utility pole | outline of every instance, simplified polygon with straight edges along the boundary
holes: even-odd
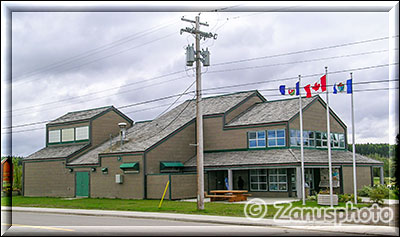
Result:
[[[204,66],[209,66],[209,54],[208,50],[200,52],[200,42],[201,38],[205,39],[208,38],[212,38],[216,39],[217,35],[200,31],[200,25],[209,26],[207,23],[200,23],[200,14],[195,17],[195,21],[186,19],[182,17],[181,20],[186,21],[191,23],[195,23],[195,28],[191,28],[187,27],[185,29],[181,29],[180,33],[185,32],[195,35],[195,52],[192,46],[188,45],[186,55],[186,66],[192,66],[194,61],[196,61],[196,118],[197,146],[197,210],[204,210],[204,167],[203,162],[204,158],[203,153],[203,121],[202,106],[201,102],[202,100],[201,77],[201,67],[200,60]],[[194,52],[196,56],[194,58]]]

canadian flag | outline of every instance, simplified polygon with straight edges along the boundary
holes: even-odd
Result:
[[[311,87],[314,91],[318,91],[321,87],[321,92],[327,91],[326,90],[326,75],[325,75],[320,78],[320,82],[321,83],[317,82]]]

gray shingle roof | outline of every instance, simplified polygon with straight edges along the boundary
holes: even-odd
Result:
[[[288,164],[296,163],[300,164],[301,159],[300,154],[300,149],[270,149],[266,150],[256,150],[240,151],[220,152],[204,153],[204,167],[238,166],[255,165]],[[309,149],[304,149],[304,161],[307,163],[328,163],[328,155],[327,150]],[[347,163],[352,164],[352,153],[348,151],[332,150],[332,163],[338,163],[343,164]],[[356,162],[359,164],[375,164],[380,165],[383,163],[358,154],[356,154]],[[184,167],[192,167],[196,166],[196,157],[192,157],[191,159],[184,163]]]
[[[328,163],[328,153],[327,149],[323,150],[317,149],[304,149],[304,162],[317,163]],[[352,152],[345,150],[332,150],[331,153],[331,157],[332,163],[347,163],[352,164],[353,160]],[[373,159],[356,153],[356,163],[363,164],[378,164],[376,165],[383,164],[383,163],[379,161]],[[296,158],[300,161],[301,157],[300,149],[291,149],[293,152]]]
[[[288,121],[299,112],[299,99],[285,99],[287,100],[270,101],[259,103],[252,107],[247,111],[236,118],[226,125],[228,126],[235,126],[255,124],[269,123],[273,122]],[[316,96],[309,98],[302,98],[302,107],[304,108],[315,99],[319,98]]]
[[[81,149],[88,144],[79,144],[81,145],[76,145],[58,146],[54,146],[46,147],[30,155],[23,160],[40,159],[61,158],[65,158],[77,151]]]
[[[293,163],[297,163],[298,161],[288,149],[271,149],[267,150],[256,150],[242,151],[220,152],[204,153],[204,167],[227,166],[234,166],[253,165],[268,164]],[[196,156],[184,163],[184,167],[191,167],[196,166]]]
[[[69,122],[84,120],[90,119],[91,118],[113,107],[111,106],[107,106],[105,107],[97,108],[86,110],[70,112],[48,123],[49,125],[54,124]]]
[[[137,123],[127,130],[127,137],[128,141],[122,146],[115,146],[110,150],[109,141],[94,149],[69,163],[70,165],[79,164],[92,164],[98,162],[98,153],[123,152],[127,152],[144,151],[176,130],[196,117],[195,106],[195,100],[188,100],[156,119],[143,123]],[[233,94],[204,98],[202,99],[203,108],[203,114],[207,115],[224,113],[234,106],[236,105],[249,96],[256,93],[256,91],[247,91]],[[117,137],[112,140],[112,144],[116,144],[121,138]]]

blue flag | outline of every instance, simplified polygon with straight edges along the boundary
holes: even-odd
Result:
[[[350,94],[352,93],[352,79],[348,79],[347,82],[347,93]]]
[[[284,95],[285,95],[285,85],[281,85],[279,88],[281,94]]]
[[[336,83],[335,83],[333,87],[333,94],[337,94]]]
[[[296,95],[299,95],[300,90],[299,89],[299,82],[297,82],[296,85]]]

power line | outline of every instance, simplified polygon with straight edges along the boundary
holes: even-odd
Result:
[[[348,57],[364,55],[368,54],[379,53],[389,51],[387,50],[380,50],[376,51],[372,51],[355,54],[351,54],[335,56],[331,57],[324,58],[320,58],[308,60],[299,61],[283,63],[275,64],[263,65],[241,68],[228,69],[213,71],[208,72],[210,73],[216,73],[233,71],[240,70],[254,69],[273,66],[287,65],[291,64],[300,63],[304,63],[308,62],[326,60],[331,59]],[[152,80],[161,78],[179,73],[190,70],[191,69],[186,69],[184,70],[175,72],[163,75],[140,82],[129,83],[124,86],[124,87]],[[62,100],[45,103],[46,104],[35,105],[23,108],[18,108],[11,111],[15,111],[25,109],[27,108],[31,109],[35,107],[52,104],[61,102],[62,101],[66,101],[71,99],[72,98],[68,98]],[[104,90],[91,93],[85,95],[77,96],[75,97],[78,98],[99,93],[116,89],[120,89],[119,85],[118,87],[111,88]],[[399,49],[394,49],[397,50]]]
[[[388,80],[387,79],[383,80],[368,81],[356,82],[352,84],[354,85],[363,85],[367,84],[386,83],[396,81],[398,81],[398,78],[394,78],[396,79]],[[184,95],[195,92],[193,91],[188,92],[188,91],[193,85],[195,81],[182,93],[177,95],[172,96],[171,98],[178,96],[178,99],[177,99],[164,111],[159,115],[155,118],[161,117],[160,116],[171,107]],[[52,121],[50,120],[46,120],[48,121],[34,122],[35,123],[22,124],[9,127],[5,127],[2,129],[7,129],[20,127],[29,126],[46,123]],[[279,89],[275,88],[271,88],[267,89],[260,89],[257,91],[276,91]],[[216,90],[221,89],[225,89],[223,88],[220,87],[216,88],[211,88],[203,89],[203,91]],[[219,94],[224,93],[222,94],[230,93],[232,92],[219,92]],[[333,86],[333,84],[329,84],[326,86]],[[118,109],[123,109],[122,107],[118,107]],[[289,90],[292,87],[288,87]],[[156,106],[159,107],[163,107],[161,106]],[[231,87],[233,86],[229,86],[227,87]],[[299,88],[305,88],[303,87],[305,86]]]
[[[391,90],[400,89],[397,87],[391,88],[387,87],[385,88],[373,88],[363,89],[353,90],[353,92],[365,92],[378,91],[387,90]],[[231,91],[229,92],[222,92],[214,93],[208,92],[210,93],[203,93],[206,95],[218,96],[223,95],[227,93],[237,93],[242,91],[233,92]],[[286,95],[276,94],[266,94],[265,97],[283,97]],[[313,92],[314,94],[318,95],[326,93],[326,92],[317,93]],[[265,91],[261,89],[257,91]],[[329,94],[333,94],[333,92],[329,92]],[[296,96],[291,97],[294,98],[296,98]],[[278,89],[274,89],[277,91],[278,91]],[[334,95],[338,95],[339,93],[337,94]],[[348,93],[344,93],[345,95],[346,94]],[[340,93],[340,94],[343,94],[343,93]]]
[[[185,93],[195,84],[196,80],[194,80],[180,96],[166,109],[157,116],[156,115],[156,119],[158,118],[171,108],[184,94]]]
[[[178,80],[187,78],[185,77],[187,76],[183,76],[175,78],[160,82],[156,84],[152,84],[145,86],[134,88],[128,90],[120,91],[120,92],[105,96],[98,96],[90,99],[86,99],[85,102],[96,100],[100,98],[106,98],[115,96],[119,96],[130,92],[139,90],[155,86],[159,86],[163,84],[169,83],[169,82]],[[39,110],[37,111],[46,111],[54,109],[59,107],[50,107],[52,108],[47,108]],[[32,112],[25,112],[27,113],[22,113],[17,115],[13,115],[13,117],[16,116],[20,116],[25,114],[29,114]],[[75,100],[74,98],[73,100]]]
[[[347,57],[351,57],[365,55],[369,54],[380,53],[390,51],[388,50],[379,50],[377,51],[373,51],[365,52],[361,53],[351,54],[336,56],[321,58],[312,59],[308,60],[296,61],[284,63],[280,63],[264,65],[254,66],[244,67],[240,68],[224,69],[215,71],[211,71],[208,73],[214,73],[225,72],[242,70],[255,69],[274,66],[288,65],[292,64],[303,63],[319,61],[334,59]],[[399,49],[394,49],[397,50]]]
[[[250,83],[245,83],[227,86],[218,87],[210,89],[210,90],[222,89],[228,88],[245,86],[252,85],[262,84],[267,83],[280,81],[284,81],[298,79],[298,76],[294,77],[289,77],[276,79],[265,81],[266,80],[260,81],[258,81]],[[399,63],[394,63],[392,64],[385,64],[372,66],[357,68],[343,70],[330,72],[328,73],[333,74],[348,72],[363,70],[366,70],[376,68],[385,67],[391,65],[395,65]],[[313,77],[322,75],[324,73],[314,73],[316,74],[311,74],[302,76],[302,78],[309,77]],[[209,90],[209,89],[203,89],[203,91]]]
[[[365,89],[353,90],[353,92],[370,92],[374,91],[391,90],[398,90],[399,88],[400,87],[395,87],[393,88],[373,88]],[[3,132],[2,134],[20,133],[23,132],[33,131],[41,129],[43,129],[41,126],[40,128],[36,128],[32,129],[15,131]],[[188,102],[184,109],[165,127],[160,131],[157,134],[162,131],[176,120],[183,112],[188,106],[193,99],[192,100],[188,100]],[[279,94],[274,94],[272,95],[267,95],[265,96],[272,97],[283,96]],[[333,92],[330,92],[328,93],[333,94]],[[188,93],[192,93],[194,92],[190,92]],[[205,93],[203,94],[208,94],[206,93]]]
[[[160,38],[155,39],[136,46],[122,50],[116,52],[102,57],[96,59],[85,63],[68,68],[58,71],[52,72],[55,73],[59,73],[64,72],[84,66],[101,60],[115,56],[129,51],[158,41],[166,38],[170,37],[176,33],[174,32],[175,33],[171,33]],[[35,78],[31,80],[25,80],[22,82],[29,82],[40,78]],[[15,84],[21,83],[20,82],[20,81],[15,82]]]
[[[228,64],[244,61],[249,61],[262,59],[271,57],[275,57],[293,54],[297,54],[305,52],[316,51],[325,49],[330,48],[341,47],[345,46],[350,45],[365,43],[376,41],[391,38],[389,37],[384,37],[380,38],[372,39],[368,40],[360,41],[349,43],[337,45],[323,47],[321,48],[317,48],[305,50],[298,51],[280,54],[275,55],[256,57],[258,58],[253,58],[242,60],[231,61],[220,63],[213,64],[213,66]],[[394,37],[398,37],[398,35],[396,36],[392,36]]]
[[[108,92],[114,90],[119,89],[122,87],[124,88],[138,84],[156,80],[159,79],[177,74],[184,72],[186,70],[180,70],[182,71],[178,71],[151,78],[141,81],[128,83],[124,85],[105,89],[105,90],[98,91],[86,94],[85,95],[75,96],[71,98],[61,99],[63,100],[54,101],[42,104],[39,104],[22,108],[19,108],[11,110],[12,111],[14,112],[18,110],[29,109],[42,106],[45,105],[55,104],[61,102],[70,100],[74,100],[78,98],[80,98],[91,95],[99,94],[103,92]],[[141,87],[140,89],[147,88],[145,87]],[[185,77],[179,77],[179,79],[180,79]],[[6,112],[10,112],[10,110],[9,110]]]
[[[22,74],[23,75],[13,76],[12,78],[30,77],[31,76],[44,71],[68,64],[75,61],[77,59],[82,59],[97,53],[113,48],[131,41],[142,37],[157,31],[170,26],[180,21],[174,20],[174,22],[163,26],[156,26],[146,30],[133,34],[115,41],[105,44],[101,46],[84,52],[76,55],[48,65]]]
[[[290,80],[297,79],[297,77],[287,77],[289,78],[284,78],[276,79],[265,81],[266,80],[256,82],[239,84],[227,86],[218,87],[207,89],[203,89],[203,91],[211,90],[215,90],[229,88],[245,86],[252,85],[262,84],[279,81],[285,81]],[[389,64],[382,64],[384,65],[367,66],[369,67],[356,68],[343,70],[330,72],[330,74],[335,74],[339,73],[357,71],[361,70],[365,70],[382,67],[389,66]],[[310,77],[319,76],[322,74],[320,73],[315,73],[317,74],[304,75],[303,78]],[[126,91],[118,93],[120,94],[125,93],[133,90],[128,90]],[[42,110],[41,111],[53,109],[51,108]],[[395,64],[391,64],[391,65],[395,65],[399,63],[393,63]],[[138,88],[133,89],[136,90],[140,88]],[[161,84],[160,82],[158,85]],[[19,116],[22,115],[21,113]]]
[[[212,64],[215,66],[238,63],[251,61],[277,57],[305,53],[323,50],[341,47],[366,43],[374,42],[388,39],[397,37],[400,35],[397,35],[389,37],[384,37],[366,40],[353,42],[335,45],[322,47],[311,49],[297,51],[279,54],[263,56],[245,59],[218,63]]]

